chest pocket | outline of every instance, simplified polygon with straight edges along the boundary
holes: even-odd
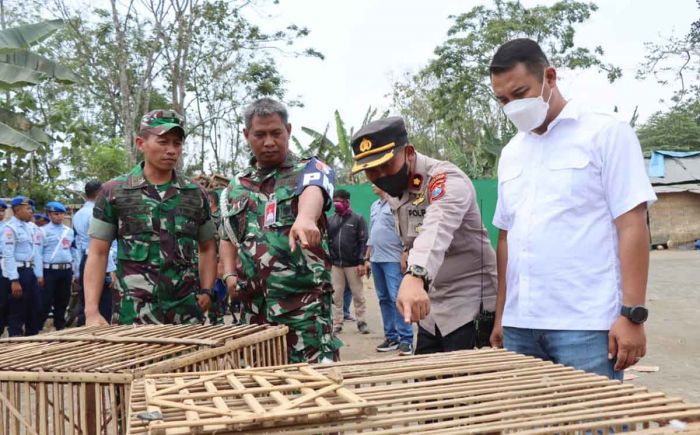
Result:
[[[546,166],[548,170],[546,174],[540,174],[545,177],[539,181],[547,184],[540,190],[548,199],[568,199],[574,192],[577,181],[581,182],[586,173],[586,168],[589,166],[590,160],[587,154],[580,150],[572,148],[553,153],[549,155],[546,162]]]
[[[115,192],[115,200],[114,204],[118,218],[118,235],[123,238],[135,235],[149,232],[153,233],[152,222],[152,209],[147,205],[140,189],[123,189]]]
[[[117,257],[120,260],[137,261],[145,261],[148,257],[149,248],[155,236],[157,236],[153,231],[150,216],[142,217],[146,220],[130,219],[128,226],[129,231],[119,235]]]
[[[14,232],[17,244],[32,243],[33,241],[29,231],[22,228],[13,227]]]
[[[158,235],[153,231],[152,211],[145,201],[140,189],[122,189],[115,192],[115,206],[118,218],[118,247],[117,256],[118,260],[135,261],[143,261],[147,260],[151,242],[158,240]]]
[[[414,205],[410,201],[406,207],[406,214],[407,218],[406,225],[406,236],[412,241],[420,234],[427,209],[427,200],[418,205]]]
[[[291,227],[294,223],[296,217],[294,211],[294,199],[298,196],[295,190],[289,189],[279,189],[275,191],[275,196],[277,203],[277,212],[276,221],[268,228],[280,228]]]
[[[199,225],[202,221],[204,216],[204,204],[197,189],[186,189],[181,191],[180,204],[169,212],[169,219],[173,220],[175,232],[179,240],[186,238],[193,240],[197,239],[197,232]]]
[[[250,195],[246,193],[237,196],[227,204],[228,211],[227,211],[226,215],[222,215],[222,222],[225,232],[232,231],[234,239],[230,241],[241,243],[244,239],[247,232],[247,227],[248,213],[250,205]],[[230,239],[232,234],[227,234]]]
[[[523,165],[518,162],[508,162],[508,164],[503,166],[499,173],[499,177],[500,193],[503,197],[503,201],[510,212],[513,212],[524,199],[526,195],[525,188],[525,178],[523,175]]]

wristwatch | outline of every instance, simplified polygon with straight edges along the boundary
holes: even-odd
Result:
[[[202,295],[208,295],[211,301],[213,302],[215,298],[213,291],[209,288],[203,288],[201,289],[200,289],[196,292],[197,296]]]
[[[222,281],[225,286],[226,284],[226,282],[229,277],[237,277],[237,273],[233,272],[230,272],[226,273],[222,276],[221,281]]]
[[[416,265],[409,265],[406,270],[405,274],[409,274],[415,277],[422,279],[424,284],[424,289],[426,292],[429,290],[430,282],[427,271],[424,267]]]
[[[636,324],[643,324],[647,320],[648,316],[648,309],[641,305],[636,305],[631,307],[625,306],[621,306],[621,315],[627,318],[632,322]]]

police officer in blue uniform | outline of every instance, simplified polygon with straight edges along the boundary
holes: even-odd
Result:
[[[31,223],[33,216],[32,208],[34,204],[32,200],[23,196],[17,196],[10,201],[14,215],[5,225],[0,239],[0,249],[2,253],[2,270],[3,278],[0,282],[0,299],[6,298],[7,302],[9,336],[36,335],[40,331],[39,316],[41,305],[39,286],[43,286],[43,261],[41,253],[42,233]]]
[[[38,227],[42,227],[50,223],[50,220],[48,216],[44,214],[40,213],[35,213],[33,216],[33,220],[34,224]]]
[[[2,293],[0,290],[0,336],[3,334],[7,324],[7,295]],[[0,236],[2,236],[4,230],[5,222],[4,223],[6,212],[8,205],[4,200],[0,199]],[[2,280],[2,261],[0,261],[0,276],[0,280]],[[0,260],[2,259],[2,253],[0,249]]]
[[[42,304],[40,326],[44,324],[53,305],[53,320],[55,329],[60,330],[64,328],[66,323],[65,314],[67,306],[69,302],[74,269],[76,262],[76,251],[73,247],[74,235],[73,229],[63,224],[66,211],[65,207],[59,202],[52,201],[46,204],[46,211],[51,222],[45,226],[41,227],[43,233],[42,252],[45,284],[41,294]]]

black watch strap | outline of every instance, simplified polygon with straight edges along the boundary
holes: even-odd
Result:
[[[214,299],[214,294],[211,288],[202,288],[197,291],[197,295],[208,295],[213,302]]]
[[[636,324],[643,324],[647,320],[648,316],[648,309],[642,305],[628,306],[622,305],[620,313],[621,315],[627,318],[632,322]]]

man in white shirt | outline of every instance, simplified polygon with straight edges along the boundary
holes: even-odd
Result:
[[[622,379],[623,370],[641,359],[647,350],[643,324],[648,313],[644,306],[649,262],[646,210],[656,198],[646,174],[640,145],[631,127],[609,115],[593,112],[563,98],[557,86],[557,74],[536,42],[528,39],[515,39],[501,46],[493,57],[490,67],[492,88],[506,115],[520,131],[503,149],[498,168],[498,202],[493,222],[500,230],[497,253],[499,282],[496,324],[491,339],[493,345],[618,379]]]

